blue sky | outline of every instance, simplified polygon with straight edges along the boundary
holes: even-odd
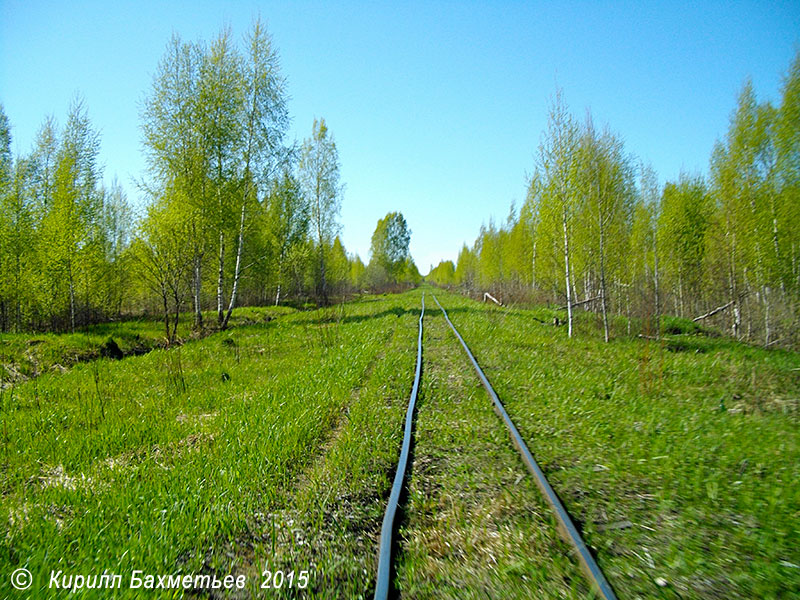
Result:
[[[625,140],[627,152],[653,164],[662,181],[676,178],[681,170],[705,173],[714,140],[723,135],[745,77],[752,78],[759,99],[778,101],[781,80],[800,44],[800,4],[793,2],[356,2],[169,2],[0,0],[0,99],[11,122],[15,153],[28,153],[44,116],[53,115],[63,124],[71,99],[82,94],[92,122],[102,135],[101,161],[108,181],[116,175],[134,202],[139,197],[132,180],[143,175],[137,103],[148,93],[155,68],[173,31],[188,40],[213,39],[225,24],[240,38],[259,13],[278,46],[290,96],[291,139],[309,136],[314,117],[324,117],[338,144],[344,193],[341,218],[345,247],[367,259],[370,237],[378,219],[393,209],[402,211],[412,230],[411,252],[423,274],[441,259],[454,259],[463,242],[472,243],[482,222],[505,219],[512,201],[524,201],[527,173],[531,173],[553,92],[559,85],[572,112],[581,119],[589,108],[596,123],[607,124]]]

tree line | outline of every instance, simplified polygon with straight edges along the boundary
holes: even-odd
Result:
[[[626,327],[653,331],[665,313],[713,324],[740,339],[796,347],[800,344],[800,52],[794,59],[782,83],[780,103],[758,102],[751,82],[744,83],[726,133],[714,146],[708,175],[681,173],[677,179],[660,185],[656,173],[625,150],[622,138],[607,127],[597,128],[589,114],[582,122],[571,114],[559,90],[553,100],[524,203],[518,212],[513,205],[505,223],[484,225],[472,246],[463,245],[456,262],[443,261],[426,277],[434,283],[564,306],[567,311],[567,331],[572,335],[574,310],[596,311],[607,341],[614,315],[627,316]]]
[[[147,170],[137,184],[146,206],[139,217],[117,181],[106,187],[98,160],[101,142],[81,99],[73,102],[63,129],[51,117],[44,121],[28,156],[11,156],[11,125],[0,104],[0,330],[5,331],[44,330],[64,331],[95,322],[145,312],[162,314],[168,339],[175,338],[179,314],[190,307],[197,329],[207,325],[225,329],[235,306],[312,300],[324,305],[336,296],[371,287],[414,284],[422,279],[408,253],[410,232],[400,213],[391,213],[377,224],[369,265],[347,252],[341,241],[339,218],[343,193],[336,142],[324,119],[314,119],[311,135],[300,144],[287,142],[288,115],[286,82],[273,41],[263,25],[257,20],[239,45],[228,28],[210,43],[183,41],[177,34],[169,41],[139,112]],[[214,310],[213,323],[206,323],[208,310]]]

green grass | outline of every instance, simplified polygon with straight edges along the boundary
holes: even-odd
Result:
[[[397,560],[398,584],[402,598],[520,598],[587,598],[589,586],[569,553],[569,547],[559,539],[549,510],[512,443],[505,426],[493,411],[492,404],[467,358],[429,295],[425,323],[424,371],[418,407],[416,433],[405,522],[400,534],[402,550]]]
[[[291,486],[287,487],[275,511],[251,528],[249,535],[236,541],[232,547],[219,549],[225,571],[254,572],[267,564],[272,571],[307,569],[312,573],[310,586],[301,597],[337,599],[371,597],[374,591],[380,530],[402,440],[402,430],[416,358],[416,341],[420,293],[394,297],[394,305],[387,310],[383,302],[374,304],[385,330],[385,344],[366,371],[360,385],[354,389],[346,406],[337,417],[336,423],[303,472]],[[249,546],[248,560],[238,569],[228,555],[241,556]],[[270,590],[269,597],[296,597],[296,590]]]
[[[247,575],[246,596],[337,598],[370,597],[373,592],[380,527],[398,455],[415,358],[420,289],[405,294],[370,297],[320,310],[246,309],[235,312],[235,328],[121,360],[91,359],[3,387],[0,396],[0,589],[3,597],[53,597],[46,587],[51,569],[72,573],[131,573]],[[741,345],[721,337],[675,333],[662,342],[621,338],[604,345],[595,315],[580,315],[575,339],[566,340],[566,328],[551,326],[553,311],[498,308],[436,291],[590,545],[620,598],[780,598],[800,595],[800,450],[798,446],[799,355]],[[396,583],[403,597],[575,597],[587,594],[587,586],[555,533],[554,523],[451,333],[429,299],[416,443],[401,528],[402,538]],[[265,565],[273,571],[309,570],[309,589],[259,590]],[[33,571],[32,592],[15,596],[7,576],[20,566]],[[53,361],[84,335],[43,337]],[[95,330],[96,340],[125,339],[118,324]],[[28,348],[25,339],[10,337],[8,357]],[[153,591],[140,597],[175,597],[181,594]],[[86,598],[108,597],[107,591],[85,591]]]
[[[584,531],[587,543],[598,552],[599,562],[621,597],[710,598],[776,598],[800,595],[800,530],[800,452],[798,429],[800,386],[800,355],[779,350],[767,351],[725,340],[685,335],[664,342],[618,339],[604,345],[599,330],[578,329],[578,336],[568,341],[565,328],[554,328],[535,321],[536,311],[494,309],[449,294],[437,293],[480,363],[555,488]]]
[[[0,486],[2,490],[0,563],[5,574],[22,565],[32,571],[40,597],[47,597],[46,582],[51,568],[73,573],[130,573],[134,568],[156,573],[201,573],[220,569],[209,550],[248,536],[258,518],[279,507],[325,439],[386,344],[393,325],[404,312],[395,298],[292,314],[265,324],[245,326],[178,347],[116,361],[103,359],[77,365],[67,373],[50,373],[3,391]],[[89,597],[104,597],[102,592],[88,592]],[[11,589],[4,578],[4,592]]]
[[[103,357],[103,347],[112,339],[124,356],[140,355],[157,348],[163,348],[167,345],[163,321],[148,319],[129,319],[84,327],[74,334],[30,333],[12,333],[0,334],[0,378],[5,385],[24,381],[48,372],[63,372],[78,363],[91,361]],[[278,307],[246,307],[235,309],[230,322],[231,327],[265,322],[270,319],[295,312],[292,308],[282,306]],[[199,335],[192,331],[193,317],[192,313],[183,313],[180,318],[177,337],[180,342],[214,332],[210,328]],[[208,310],[203,316],[207,324],[215,324],[216,314]]]

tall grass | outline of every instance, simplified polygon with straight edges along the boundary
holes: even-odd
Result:
[[[134,569],[163,573],[200,572],[208,547],[244,534],[250,515],[265,512],[306,464],[385,342],[391,316],[371,317],[392,304],[388,300],[349,308],[356,320],[339,319],[325,335],[337,343],[319,343],[315,329],[325,316],[319,312],[293,313],[269,322],[246,326],[183,345],[117,361],[100,359],[61,373],[50,373],[3,390],[0,533],[4,541],[0,549],[1,573],[25,565],[34,575],[34,588],[45,598],[49,569],[63,569],[78,573],[129,572]]]

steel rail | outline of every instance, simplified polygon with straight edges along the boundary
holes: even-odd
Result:
[[[533,457],[497,395],[464,340],[450,320],[445,310],[439,302],[435,295],[432,296],[441,310],[448,324],[466,352],[484,386],[492,400],[496,411],[502,418],[510,432],[512,440],[519,451],[526,465],[534,476],[538,487],[555,513],[557,518],[559,530],[563,538],[575,548],[581,567],[598,593],[607,600],[617,600],[614,592],[585,544],[571,518],[541,469]]]
[[[416,372],[406,415],[404,435],[401,452],[382,526],[379,547],[379,557],[374,600],[384,600],[388,598],[391,582],[392,547],[393,539],[394,522],[402,489],[410,451],[414,410],[420,382],[422,361],[423,318],[425,310],[424,295],[423,291],[422,302],[422,308],[419,320],[419,327]]]

